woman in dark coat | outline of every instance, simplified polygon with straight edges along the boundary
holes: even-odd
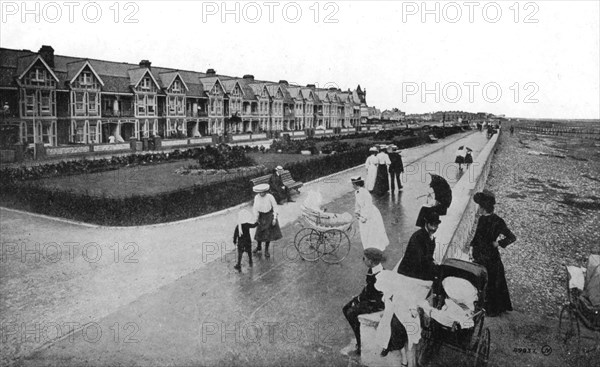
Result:
[[[386,152],[388,146],[380,146],[380,152],[377,156],[378,162],[377,174],[375,184],[372,194],[380,196],[384,194],[388,193],[389,189],[388,168],[391,163],[389,156]]]
[[[495,198],[494,194],[487,190],[474,194],[474,200],[480,207],[479,211],[481,214],[478,221],[476,231],[473,239],[470,245],[472,248],[472,256],[475,262],[485,267],[488,273],[488,281],[485,305],[484,305],[487,315],[492,317],[506,311],[512,311],[512,305],[506,280],[504,267],[499,253],[498,246],[503,248],[516,241],[516,237],[508,228],[504,220],[494,213]]]

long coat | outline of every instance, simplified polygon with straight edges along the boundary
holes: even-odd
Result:
[[[410,277],[425,280],[433,280],[438,273],[440,267],[434,263],[433,255],[435,250],[436,245],[435,240],[431,238],[428,232],[423,227],[412,235],[407,246],[404,256],[398,268],[398,273]]]
[[[512,311],[512,305],[506,280],[504,268],[498,249],[493,246],[493,242],[499,239],[502,234],[503,238],[498,241],[499,245],[504,248],[510,244],[516,241],[516,237],[508,228],[504,220],[495,214],[480,216],[474,237],[470,245],[473,247],[473,257],[476,263],[483,265],[486,269],[488,273],[488,282],[486,300],[484,307],[488,313],[494,314],[505,311]]]

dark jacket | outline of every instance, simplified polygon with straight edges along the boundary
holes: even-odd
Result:
[[[504,220],[494,213],[486,216],[480,216],[477,225],[476,231],[473,239],[470,245],[473,247],[473,257],[476,262],[483,263],[490,261],[495,261],[500,259],[500,255],[498,249],[493,246],[493,243],[501,233],[505,238],[499,241],[499,245],[503,248],[516,241],[516,237],[508,228]]]
[[[234,244],[238,244],[240,246],[247,245],[251,245],[252,241],[250,233],[250,228],[254,228],[257,227],[258,223],[242,223],[242,233],[240,236],[238,225],[236,225],[234,232],[233,238],[233,242]]]
[[[275,198],[278,202],[286,198],[286,189],[281,178],[277,173],[273,173],[269,180],[269,183],[271,192]]]
[[[439,270],[439,266],[434,263],[433,256],[435,249],[435,240],[431,239],[429,234],[423,227],[412,235],[409,241],[406,251],[398,269],[398,273],[410,277],[426,280],[433,280],[438,274]]]
[[[398,153],[390,153],[389,156],[391,163],[389,167],[389,171],[392,172],[404,172],[403,164],[401,155]]]
[[[373,268],[369,268],[366,277],[366,285],[361,292],[358,297],[360,302],[364,302],[383,303],[383,293],[375,288],[376,278],[376,274],[373,274],[372,269]]]

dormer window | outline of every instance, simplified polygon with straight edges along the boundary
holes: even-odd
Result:
[[[37,68],[32,72],[32,81],[35,82],[44,82],[46,78],[46,71],[45,69]]]
[[[88,71],[85,71],[80,74],[79,81],[81,85],[89,85],[93,84],[92,73]]]
[[[181,92],[181,84],[179,80],[175,80],[173,83],[172,90],[174,92]]]
[[[145,77],[142,81],[141,85],[141,89],[144,90],[150,90],[151,84],[150,78],[149,77]]]

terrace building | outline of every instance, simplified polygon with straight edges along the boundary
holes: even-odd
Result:
[[[96,146],[159,137],[165,140],[191,138],[224,133],[230,134],[265,131],[304,130],[322,125],[327,128],[358,126],[366,105],[365,94],[361,89],[345,92],[335,88],[323,89],[313,86],[291,86],[284,79],[277,82],[255,80],[253,75],[246,75],[242,78],[218,75],[214,69],[200,72],[152,66],[151,61],[143,60],[137,64],[55,55],[52,46],[42,46],[38,52],[0,48],[0,119],[1,143],[3,147],[21,143],[28,145],[36,143],[48,146]],[[104,150],[90,147],[89,151]]]

